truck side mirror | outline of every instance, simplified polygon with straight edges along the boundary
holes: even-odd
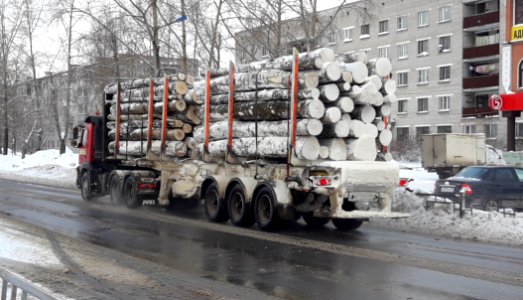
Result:
[[[79,133],[83,126],[79,125],[73,128],[72,137],[71,142],[70,140],[71,147],[76,148],[80,147],[81,145],[81,136]]]

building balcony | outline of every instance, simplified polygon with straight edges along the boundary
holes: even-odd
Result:
[[[462,117],[477,117],[494,116],[498,115],[498,111],[491,110],[489,107],[470,107],[466,108],[463,108],[462,113]]]
[[[463,89],[479,89],[484,88],[495,87],[499,85],[499,74],[492,74],[494,75],[481,76],[477,76],[473,77],[463,78]]]
[[[486,45],[467,48],[463,48],[463,59],[473,59],[477,58],[495,56],[499,55],[499,44],[493,44],[489,45]]]
[[[477,15],[469,16],[464,18],[463,23],[463,29],[467,29],[470,28],[483,26],[492,24],[499,23],[500,17],[500,12],[498,11],[493,11],[495,12],[490,12]]]

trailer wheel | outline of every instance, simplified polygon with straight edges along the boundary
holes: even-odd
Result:
[[[276,206],[277,202],[273,192],[270,188],[265,186],[260,189],[256,196],[254,203],[254,214],[257,226],[262,230],[267,231],[272,231],[280,228],[283,224],[278,214],[278,210]]]
[[[328,223],[330,219],[329,218],[325,218],[315,217],[313,213],[314,212],[307,212],[302,215],[305,222],[309,228],[315,229],[323,227],[324,225]]]
[[[249,203],[247,202],[243,188],[239,184],[235,184],[232,188],[229,193],[227,204],[228,204],[228,211],[229,217],[231,221],[234,225],[244,227],[248,227],[252,226],[255,222]]]
[[[91,201],[95,199],[94,192],[93,194],[91,183],[91,177],[89,173],[90,172],[84,172],[80,180],[81,195],[83,200],[87,201]]]
[[[111,202],[114,204],[118,204],[122,202],[122,191],[120,181],[117,175],[112,175],[109,181],[109,191]]]
[[[128,208],[135,208],[139,206],[140,204],[140,199],[138,195],[138,189],[136,180],[132,177],[129,177],[125,180],[124,185],[123,192],[123,196],[125,203]]]
[[[349,231],[354,230],[358,228],[362,225],[363,221],[358,219],[344,219],[334,218],[333,217],[332,222],[337,229],[341,231]]]
[[[225,201],[220,197],[217,185],[214,181],[207,188],[204,195],[205,206],[205,213],[208,219],[212,222],[224,222],[228,220],[227,210],[227,206]]]

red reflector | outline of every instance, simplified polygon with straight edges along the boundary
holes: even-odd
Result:
[[[315,185],[320,186],[328,186],[332,184],[332,179],[330,178],[323,177],[321,178],[317,178],[315,181]]]
[[[402,187],[406,185],[407,183],[407,179],[400,179],[399,185]]]
[[[138,188],[141,189],[154,189],[156,188],[156,184],[154,183],[140,183],[139,185],[138,183]]]

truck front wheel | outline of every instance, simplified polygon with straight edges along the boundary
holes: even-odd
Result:
[[[282,224],[282,220],[280,219],[276,205],[277,202],[273,193],[271,189],[265,186],[260,189],[256,196],[254,203],[254,214],[257,226],[262,230],[266,231],[270,231],[278,229]]]
[[[217,184],[213,182],[209,185],[205,191],[204,198],[205,205],[204,205],[207,218],[212,222],[224,222],[228,220],[227,210],[227,206],[225,201],[220,197],[218,189]]]
[[[139,206],[140,204],[140,199],[138,195],[138,189],[136,181],[133,177],[128,177],[125,181],[123,191],[123,195],[125,202],[126,206],[129,208],[135,208]]]
[[[89,173],[90,172],[84,172],[81,177],[80,182],[80,184],[82,199],[86,201],[91,201],[95,199],[92,188],[91,183],[91,177]]]
[[[238,183],[232,187],[232,188],[229,194],[228,201],[228,210],[229,216],[231,221],[234,225],[244,227],[248,227],[253,225],[255,221],[249,204],[246,200],[245,194],[242,187]]]
[[[362,225],[363,221],[358,219],[342,219],[334,218],[333,217],[332,222],[337,229],[341,231],[349,231],[354,230],[358,228]]]

